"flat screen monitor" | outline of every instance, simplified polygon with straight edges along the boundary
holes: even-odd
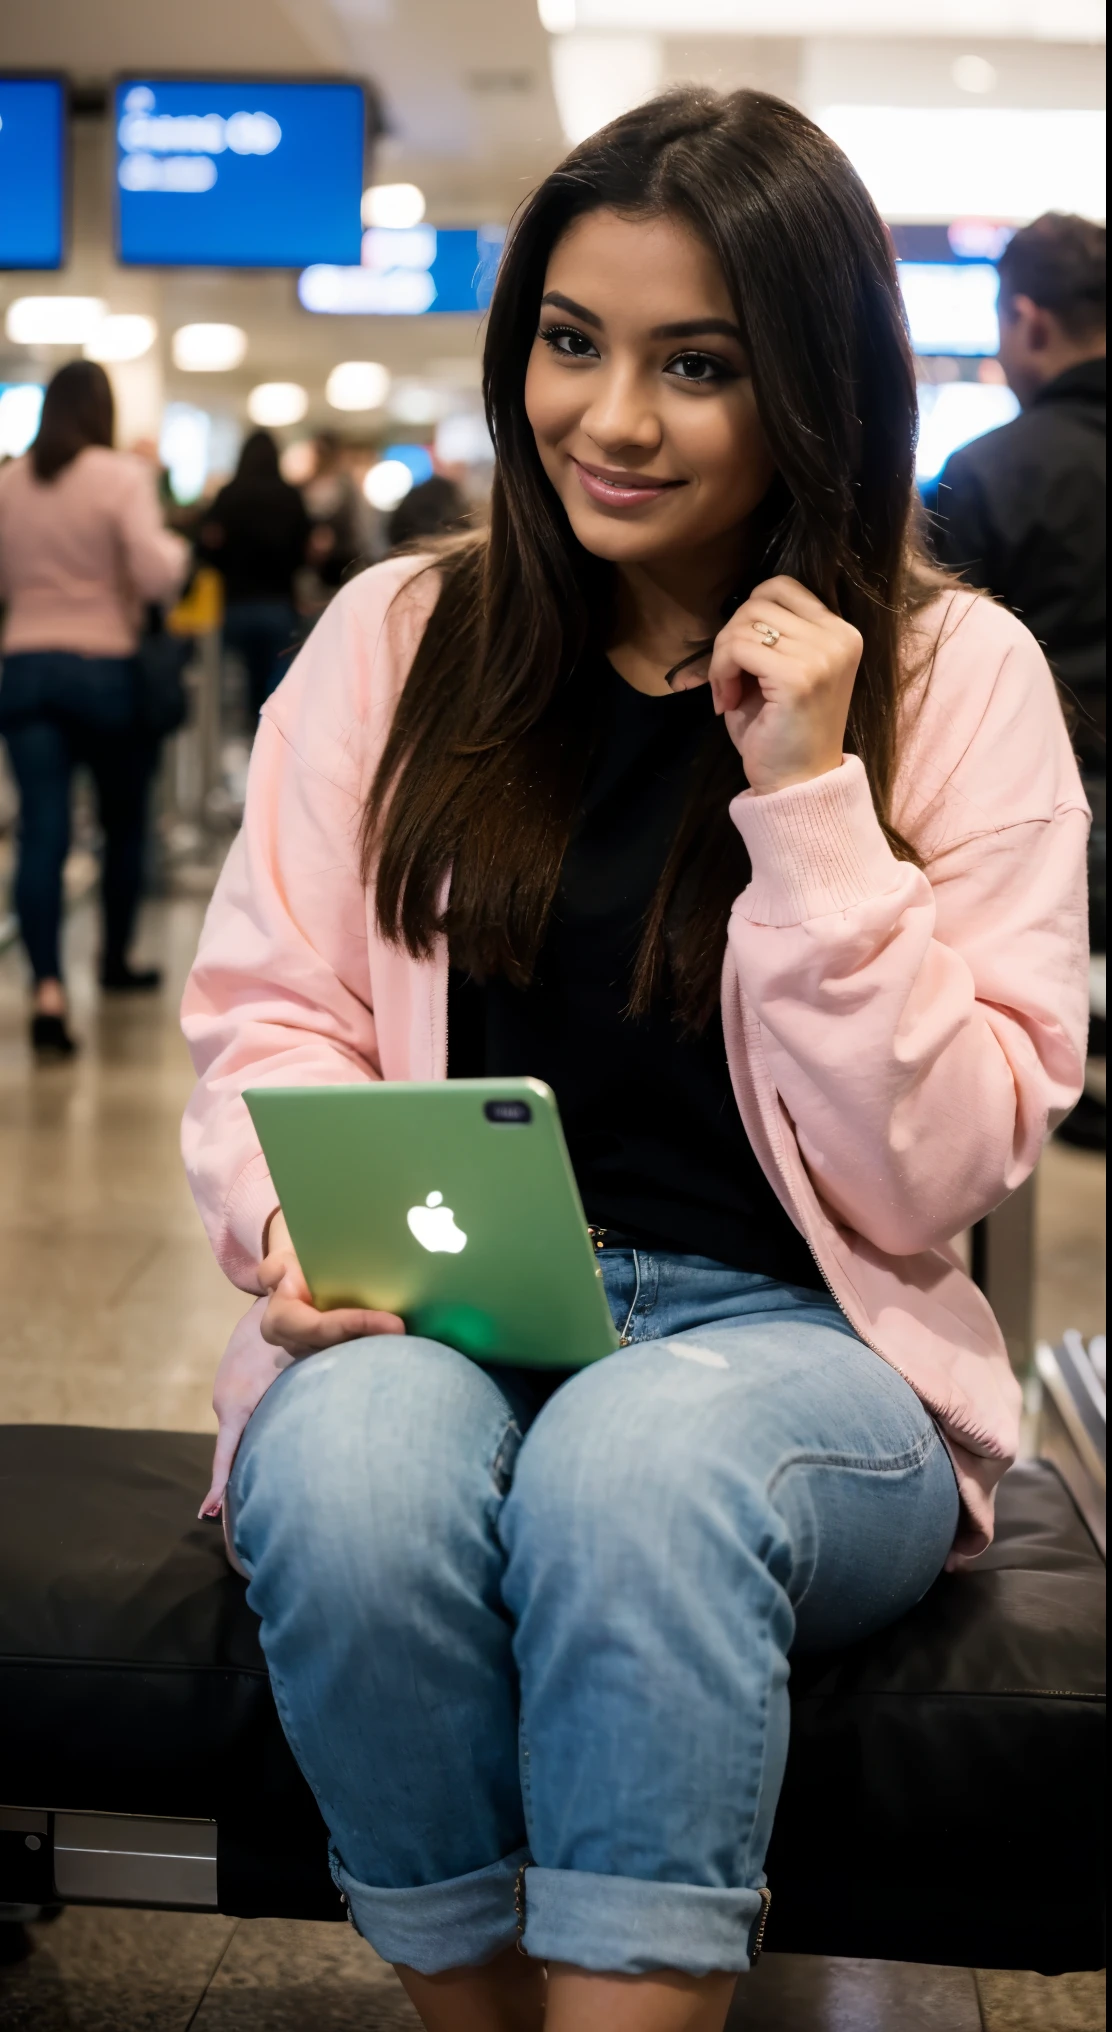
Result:
[[[320,264],[308,267],[299,279],[298,294],[303,307],[316,314],[411,315],[481,312],[488,308],[505,236],[502,227],[441,228],[425,224],[406,229],[372,228],[364,235],[359,266]]]
[[[363,188],[365,113],[362,87],[349,81],[199,81],[127,78],[117,82],[115,96],[118,245],[121,262],[134,265],[299,268],[311,262],[358,262],[361,242],[360,202]]]
[[[63,265],[65,238],[66,95],[61,79],[0,77],[0,269],[56,269]]]
[[[997,352],[999,339],[997,305],[999,278],[994,264],[983,261],[899,261],[898,270],[915,352],[922,355],[991,356]]]
[[[936,479],[951,454],[978,437],[1011,421],[1020,408],[1016,397],[1007,386],[959,380],[935,386],[921,384],[918,391],[920,419],[917,459],[917,479],[923,486]]]

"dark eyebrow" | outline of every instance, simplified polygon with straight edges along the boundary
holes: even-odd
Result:
[[[713,334],[727,338],[740,345],[744,344],[743,336],[739,327],[730,321],[716,318],[701,318],[683,322],[672,323],[653,328],[650,335],[653,339],[681,339]]]
[[[731,321],[709,317],[661,325],[652,329],[650,336],[655,339],[678,340],[707,335],[721,336],[743,346],[744,342],[740,328]],[[603,327],[603,320],[584,306],[559,292],[551,291],[542,298],[542,307],[549,306],[561,309],[600,331]]]
[[[599,330],[603,329],[603,320],[583,306],[558,292],[549,292],[542,299],[542,306],[552,306],[565,311]]]

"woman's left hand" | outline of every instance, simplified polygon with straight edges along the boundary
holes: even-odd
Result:
[[[724,715],[729,735],[741,755],[750,787],[761,795],[818,777],[840,767],[851,697],[864,643],[859,631],[826,608],[819,599],[790,577],[780,576],[760,584],[718,633],[708,669],[717,712]]]

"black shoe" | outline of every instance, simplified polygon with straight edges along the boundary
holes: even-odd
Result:
[[[36,1055],[44,1059],[65,1059],[71,1057],[78,1049],[77,1042],[68,1031],[64,1017],[54,1014],[38,1013],[32,1016],[30,1030],[31,1044]]]
[[[113,992],[153,992],[161,988],[163,979],[162,971],[157,968],[135,969],[125,963],[104,966],[100,978],[100,987]]]

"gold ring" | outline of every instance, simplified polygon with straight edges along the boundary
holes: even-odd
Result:
[[[770,648],[775,646],[781,638],[781,631],[770,624],[755,621],[750,624],[763,643]]]

